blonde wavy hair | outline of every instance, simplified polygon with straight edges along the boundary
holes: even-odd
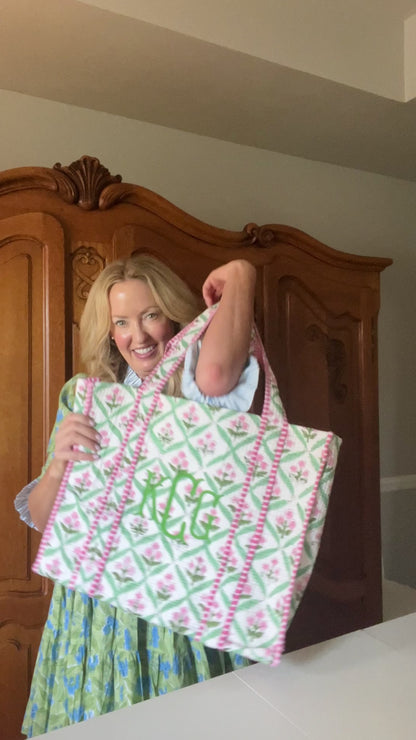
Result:
[[[81,358],[89,374],[108,382],[123,382],[128,366],[114,343],[110,341],[111,318],[110,314],[109,295],[111,288],[117,283],[134,279],[140,280],[147,284],[153,295],[156,303],[167,318],[173,322],[175,334],[199,314],[200,307],[196,298],[186,283],[164,264],[149,254],[139,253],[127,258],[118,260],[107,265],[92,285],[80,322]],[[165,392],[177,396],[181,395],[181,380],[182,370],[178,370],[165,387]]]

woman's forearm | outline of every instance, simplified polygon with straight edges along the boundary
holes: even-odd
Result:
[[[208,396],[222,396],[231,391],[238,382],[248,357],[253,320],[256,273],[255,268],[244,260],[235,260],[212,272],[204,285],[207,289],[204,293],[205,300],[210,304],[220,298],[219,307],[204,336],[195,375],[196,382],[201,391]]]

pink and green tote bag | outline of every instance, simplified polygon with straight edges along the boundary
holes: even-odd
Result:
[[[163,360],[139,389],[86,377],[77,381],[74,411],[92,416],[104,442],[98,461],[69,463],[33,565],[34,571],[97,599],[101,599],[156,624],[193,637],[207,646],[236,652],[255,661],[277,664],[284,648],[286,632],[308,582],[317,556],[341,439],[332,433],[289,424],[279,394],[277,384],[256,329],[252,347],[265,373],[264,405],[261,416],[218,408],[166,395],[162,391],[168,379],[183,361],[188,346],[202,336],[215,309],[208,309],[169,342]]]

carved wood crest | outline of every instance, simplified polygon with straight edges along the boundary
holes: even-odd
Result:
[[[67,202],[73,203],[86,210],[91,210],[97,208],[100,196],[105,187],[111,184],[121,182],[121,175],[112,176],[107,168],[103,166],[97,158],[91,157],[86,155],[66,166],[62,166],[59,162],[55,164],[53,169],[57,174],[62,193],[65,192]]]

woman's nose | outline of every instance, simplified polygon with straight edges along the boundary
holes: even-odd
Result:
[[[141,323],[137,322],[139,323],[135,324],[132,330],[132,341],[139,343],[143,342],[147,335]]]

